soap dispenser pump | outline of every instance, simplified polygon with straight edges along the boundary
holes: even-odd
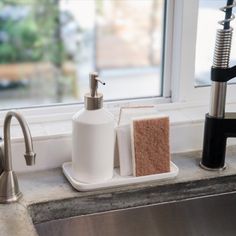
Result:
[[[73,175],[78,181],[86,183],[99,183],[107,181],[113,177],[114,159],[115,131],[115,123],[113,115],[103,107],[103,95],[97,92],[98,88],[98,83],[105,85],[98,77],[98,73],[94,72],[89,75],[90,92],[85,94],[84,101],[85,107],[74,115],[72,119],[73,126],[72,135],[72,161]]]
[[[84,99],[85,104],[85,108],[88,110],[94,110],[101,109],[103,106],[103,96],[102,94],[97,92],[98,86],[98,82],[102,84],[103,85],[105,85],[105,83],[100,80],[97,72],[95,72],[90,74],[89,82],[90,88],[90,93],[85,94],[85,101]]]

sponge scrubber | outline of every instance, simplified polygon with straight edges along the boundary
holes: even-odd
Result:
[[[131,131],[131,135],[133,171],[134,176],[142,176],[146,175],[162,173],[170,171],[170,159],[169,136],[169,118],[166,116],[154,116],[156,117],[137,118],[132,120]]]

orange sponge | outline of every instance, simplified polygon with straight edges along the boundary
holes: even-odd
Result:
[[[170,171],[170,159],[169,136],[169,117],[161,115],[163,116],[148,117],[144,118],[137,118],[133,119],[131,127],[131,135],[133,170],[134,176],[141,176],[162,173]]]

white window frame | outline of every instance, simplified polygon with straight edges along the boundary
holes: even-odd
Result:
[[[172,59],[173,57],[172,64],[171,84],[172,98],[172,102],[197,102],[203,104],[208,104],[210,99],[210,86],[202,87],[195,87],[195,60],[196,50],[197,26],[198,18],[199,0],[169,0],[169,4],[174,5],[173,10],[174,8],[173,36]],[[227,103],[236,103],[236,98],[235,94],[236,92],[236,84],[228,84],[227,91]]]

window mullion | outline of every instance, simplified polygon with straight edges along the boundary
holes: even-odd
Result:
[[[192,100],[192,96],[194,88],[194,76],[195,54],[196,42],[197,28],[198,6],[198,0],[179,0],[174,2],[174,13],[173,36],[172,54],[171,73],[171,79],[172,101],[175,102],[184,102]]]
[[[162,73],[163,79],[163,97],[167,98],[171,97],[171,73],[170,66],[172,63],[172,54],[173,48],[172,50],[173,44],[173,36],[174,16],[174,0],[166,0],[165,4],[165,21],[163,29],[164,27],[163,45],[164,49],[163,58],[163,75]]]

